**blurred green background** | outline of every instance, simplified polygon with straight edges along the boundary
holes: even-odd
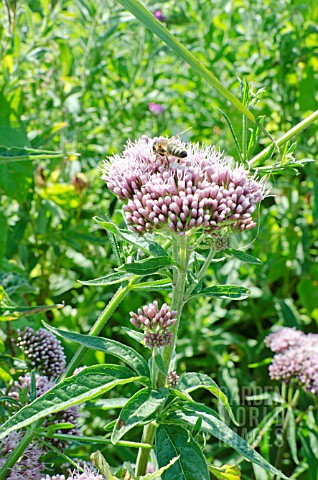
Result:
[[[100,178],[102,161],[108,155],[121,152],[126,141],[144,135],[175,134],[191,127],[182,138],[216,145],[228,155],[236,157],[235,143],[220,108],[228,115],[240,139],[242,116],[159,40],[113,0],[33,1],[6,0],[0,7],[0,145],[62,151],[62,158],[0,164],[0,283],[11,300],[23,306],[66,302],[63,309],[2,324],[1,349],[6,352],[8,338],[26,324],[39,329],[41,318],[54,322],[55,326],[86,333],[116,289],[85,287],[77,282],[105,275],[116,265],[106,235],[92,220],[92,216],[107,214],[116,224],[122,222],[119,206]],[[250,288],[252,293],[248,300],[238,301],[201,299],[193,301],[185,310],[179,347],[179,371],[198,370],[212,375],[230,396],[235,409],[242,401],[241,388],[270,385],[266,362],[260,368],[248,368],[250,364],[260,362],[269,355],[262,342],[273,325],[295,326],[305,331],[318,332],[318,232],[317,130],[314,124],[298,136],[294,158],[313,160],[297,171],[270,178],[271,193],[260,209],[257,228],[247,234],[232,237],[231,246],[236,248],[251,244],[247,251],[263,261],[262,266],[242,264],[234,259],[216,263],[209,273],[211,282],[240,284]],[[251,82],[252,92],[265,87],[265,93],[254,109],[254,115],[265,115],[264,125],[275,139],[317,109],[317,39],[318,4],[313,0],[219,1],[185,0],[181,2],[144,2],[152,12],[161,11],[165,26],[234,94],[240,98],[240,79]],[[145,293],[135,294],[121,304],[102,334],[135,345],[120,328],[129,324],[129,312],[155,298]],[[102,433],[106,413],[97,408],[86,411],[84,434]],[[114,462],[134,457],[127,449],[106,447],[104,454]],[[210,456],[227,460],[231,452],[210,442]],[[104,362],[104,355],[90,352],[86,357],[85,364]],[[3,378],[14,376],[7,364],[0,361]],[[151,112],[150,103],[160,104],[164,111],[158,114]],[[268,139],[262,136],[255,154],[268,144]],[[246,464],[246,478],[251,478],[252,467]],[[67,344],[66,351],[70,358],[74,347]],[[299,449],[305,453],[306,444],[299,440]],[[264,446],[262,454],[270,459],[271,454]],[[158,300],[170,300],[163,295],[155,295]],[[199,397],[206,402],[213,402],[209,398]]]

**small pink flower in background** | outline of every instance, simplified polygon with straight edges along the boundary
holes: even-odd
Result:
[[[165,18],[167,17],[163,16],[162,11],[163,10],[159,9],[154,12],[154,14],[155,18],[161,22],[163,22],[167,19]]]
[[[274,352],[279,352],[274,355],[272,363],[269,367],[270,378],[276,380],[281,380],[287,383],[296,382],[307,390],[314,394],[318,395],[318,334],[306,334],[293,328],[283,328],[269,335],[265,340],[265,344]]]
[[[159,115],[165,112],[165,107],[160,104],[151,102],[148,105],[148,107],[151,113],[153,113],[155,115]]]

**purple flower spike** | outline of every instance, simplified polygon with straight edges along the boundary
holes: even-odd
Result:
[[[138,234],[150,233],[158,229],[180,235],[191,235],[199,231],[220,236],[226,236],[230,233],[248,230],[256,226],[252,216],[257,204],[265,197],[264,185],[241,166],[232,164],[230,160],[224,158],[214,146],[202,149],[197,145],[183,143],[177,138],[172,139],[175,148],[160,155],[153,150],[154,142],[167,143],[167,138],[160,137],[153,139],[143,136],[134,143],[128,142],[123,154],[111,157],[105,162],[102,177],[112,192],[125,202],[123,207],[128,225]],[[173,155],[179,151],[186,152],[186,156],[180,158]]]
[[[163,113],[164,113],[165,109],[166,108],[162,105],[157,103],[150,102],[148,105],[149,111],[155,115],[159,115]]]

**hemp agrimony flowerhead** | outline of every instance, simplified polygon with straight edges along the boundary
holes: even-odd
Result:
[[[176,322],[177,312],[173,310],[170,310],[167,304],[163,304],[159,310],[159,308],[157,300],[150,304],[138,309],[138,314],[130,311],[130,322],[137,328],[144,330],[144,344],[150,348],[159,347],[163,347],[167,345],[172,345],[173,335],[168,329],[170,327]]]
[[[214,147],[201,148],[197,145],[183,143],[176,138],[173,142],[188,154],[183,158],[177,158],[170,154],[163,158],[153,151],[153,145],[160,140],[167,140],[162,137],[151,140],[145,135],[134,143],[129,141],[124,150],[123,155],[116,155],[107,159],[104,165],[102,177],[112,192],[125,202],[124,209],[127,222],[132,230],[141,234],[158,230],[175,233],[179,235],[191,235],[198,231],[226,234],[251,229],[256,225],[252,218],[257,203],[261,202],[265,194],[263,185],[242,166],[233,164]]]
[[[50,332],[42,328],[35,332],[31,327],[27,327],[22,331],[18,330],[18,339],[17,344],[23,352],[26,359],[31,366],[47,377],[57,377],[65,370],[66,361],[64,351],[60,341]]]

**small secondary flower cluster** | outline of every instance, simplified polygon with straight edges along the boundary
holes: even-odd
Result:
[[[159,347],[163,347],[167,345],[172,345],[173,335],[168,329],[171,326],[176,322],[177,312],[169,309],[168,305],[164,303],[159,310],[158,301],[155,301],[150,304],[138,309],[138,314],[130,311],[130,321],[136,328],[144,330],[144,337],[145,345],[150,348]]]
[[[251,229],[257,224],[251,219],[257,203],[261,202],[265,194],[263,186],[240,165],[232,166],[232,161],[225,159],[214,146],[202,149],[198,145],[184,144],[176,138],[173,143],[188,154],[183,158],[177,158],[170,154],[162,157],[153,151],[154,142],[169,142],[163,137],[153,139],[143,136],[134,143],[128,142],[122,156],[118,155],[111,157],[105,162],[102,176],[110,190],[122,200],[126,202],[124,208],[126,219],[132,230],[141,234],[159,229],[175,232],[180,235],[184,235],[188,232],[194,233],[199,229],[213,234],[225,229],[232,232]]]
[[[50,332],[42,328],[35,332],[31,327],[27,327],[22,331],[18,330],[18,339],[17,344],[23,352],[26,359],[32,367],[37,369],[41,373],[49,378],[54,377],[58,377],[65,369],[66,361],[64,352],[60,341]]]
[[[87,466],[84,467],[84,472],[80,473],[77,469],[73,472],[67,477],[64,475],[59,475],[59,474],[51,476],[49,475],[45,475],[47,476],[41,478],[41,480],[105,480],[104,477],[94,470],[92,470]]]
[[[277,352],[273,359],[272,363],[269,368],[269,374],[272,379],[281,380],[287,383],[295,381],[312,393],[318,395],[318,334],[306,334],[293,328],[283,328],[278,331],[273,333],[266,337],[265,343],[273,352]]]

